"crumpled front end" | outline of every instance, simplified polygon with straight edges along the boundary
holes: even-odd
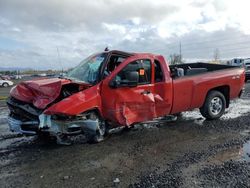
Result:
[[[49,133],[49,135],[54,136],[59,140],[66,135],[88,134],[88,136],[95,135],[99,129],[99,121],[91,119],[88,114],[90,109],[90,111],[99,106],[100,101],[98,91],[99,91],[98,86],[92,86],[85,84],[70,82],[70,83],[65,80],[61,81],[57,79],[51,79],[47,80],[36,80],[19,85],[11,91],[11,95],[7,102],[10,112],[8,119],[9,126],[11,131],[27,135],[34,135],[42,133]],[[59,86],[57,87],[53,89],[53,86]]]
[[[35,135],[41,132],[46,132],[53,136],[57,136],[62,134],[67,135],[75,135],[83,133],[88,133],[86,134],[94,135],[99,125],[97,120],[93,120],[87,119],[86,114],[75,116],[69,116],[49,115],[43,114],[43,111],[35,107],[31,104],[26,103],[18,100],[12,97],[10,97],[7,102],[8,106],[9,106],[10,112],[8,119],[8,123],[11,131],[22,134],[27,135]]]
[[[9,106],[10,113],[8,117],[8,123],[11,131],[27,135],[33,135],[37,134],[39,125],[39,116],[42,112],[43,111],[39,109],[30,104],[24,102],[16,99],[12,97],[10,97],[7,102],[8,108]]]
[[[62,86],[70,83],[70,81],[57,78],[54,78],[50,79],[43,79],[27,81],[22,82],[13,88],[10,93],[11,97],[12,97],[20,101],[21,101],[32,104],[35,107],[40,109],[44,109],[45,108],[59,97],[60,94],[62,89]]]
[[[87,113],[82,115],[76,116],[65,116],[51,115],[41,114],[39,117],[39,122],[40,120],[39,126],[39,130],[50,133],[50,135],[56,136],[60,136],[61,134],[66,135],[77,135],[82,133],[86,133],[90,135],[95,135],[97,130],[99,126],[99,124],[98,120],[91,120],[86,118]]]

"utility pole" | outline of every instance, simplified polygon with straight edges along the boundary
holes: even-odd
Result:
[[[59,50],[57,46],[57,49],[58,59],[61,66],[62,72],[62,76],[63,74],[63,66],[61,60]]]
[[[180,58],[179,59],[181,60],[179,60],[181,64],[182,60],[182,47],[181,42],[180,40],[179,47],[179,54]]]
[[[220,57],[219,49],[217,47],[214,51],[214,61],[217,62],[219,61]]]

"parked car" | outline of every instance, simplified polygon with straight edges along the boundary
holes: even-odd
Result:
[[[0,86],[5,87],[12,86],[14,83],[11,81],[6,79],[1,76],[0,77]]]
[[[11,79],[13,79],[17,80],[22,79],[22,76],[20,75],[13,75],[12,74]]]
[[[4,80],[10,80],[12,78],[8,75],[1,75],[1,78]]]
[[[243,62],[243,66],[245,69],[245,81],[248,82],[246,81],[250,80],[250,58],[246,59],[245,58]]]
[[[65,137],[70,135],[85,134],[89,142],[100,142],[113,130],[118,127],[129,127],[137,123],[144,122],[159,117],[199,108],[201,113],[206,119],[211,120],[220,118],[228,107],[231,99],[237,98],[240,94],[244,84],[245,77],[243,68],[225,65],[201,63],[183,64],[169,66],[163,56],[146,53],[129,53],[118,51],[109,51],[95,54],[82,61],[79,65],[67,73],[64,78],[54,78],[25,81],[17,85],[11,90],[10,97],[7,103],[10,110],[8,121],[11,130],[29,135],[40,134],[45,133],[56,137],[59,144],[64,142]]]

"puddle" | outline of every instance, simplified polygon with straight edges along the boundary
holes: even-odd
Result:
[[[0,124],[8,122],[7,121],[7,115],[8,117],[9,112],[7,108],[8,107],[0,107]]]
[[[220,164],[226,161],[233,160],[237,160],[235,161],[242,160],[243,156],[243,148],[232,148],[234,149],[230,149],[223,151],[222,151],[218,153],[214,156],[209,159],[208,162],[216,164]]]
[[[218,153],[214,156],[208,159],[208,161],[209,163],[220,164],[226,161],[232,160],[237,161],[242,161],[250,162],[250,140],[244,144],[243,143],[243,147],[239,148],[234,148],[222,151]]]
[[[243,156],[242,156],[245,161],[250,162],[250,141],[247,141],[243,146]]]

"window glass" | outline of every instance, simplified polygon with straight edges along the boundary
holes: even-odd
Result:
[[[104,54],[96,54],[89,57],[84,60],[77,66],[70,71],[69,71],[65,77],[73,80],[80,81],[92,84],[96,83],[96,82],[98,79],[99,69],[103,62],[105,61],[107,54],[103,53]]]
[[[155,82],[161,82],[165,79],[163,79],[164,77],[163,76],[163,72],[160,65],[160,62],[156,60],[154,60],[155,72]]]
[[[104,77],[106,77],[112,73],[127,57],[113,56],[111,56],[107,65],[105,68],[104,73]]]
[[[116,77],[116,80],[126,80],[127,78],[126,79],[127,72],[137,71],[139,75],[139,83],[137,84],[144,85],[142,84],[147,84],[151,83],[151,73],[152,67],[151,69],[151,64],[150,60],[146,59],[144,60],[137,60],[130,63],[119,72]]]

